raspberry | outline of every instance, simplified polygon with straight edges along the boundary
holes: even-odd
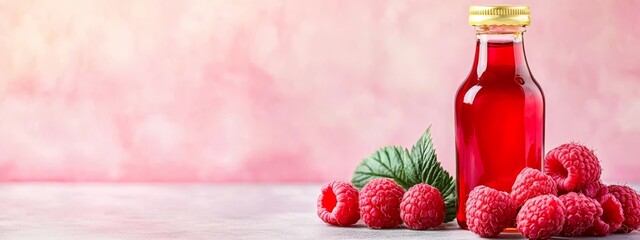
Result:
[[[597,199],[601,207],[598,210],[597,216],[592,226],[586,231],[586,235],[597,236],[605,236],[609,234],[614,232],[620,228],[624,219],[622,207],[619,201],[611,194],[604,194],[601,198]]]
[[[540,171],[536,169],[530,168],[524,168],[518,175],[512,187],[511,196],[513,199],[516,207],[520,207],[524,204],[526,200],[542,195],[550,194],[557,195],[557,189],[556,182],[549,176],[544,174]]]
[[[552,177],[557,182],[559,190],[570,191],[581,189],[586,185],[596,181],[600,178],[601,172],[601,167],[598,160],[593,151],[582,145],[575,143],[570,143],[568,144],[564,144],[550,151],[545,157],[544,172]]]
[[[608,191],[619,201],[622,207],[624,216],[624,220],[621,227],[617,232],[624,233],[629,233],[639,228],[640,226],[640,195],[630,187],[626,186],[614,185],[608,186]]]
[[[422,230],[439,226],[443,222],[445,215],[445,206],[444,201],[438,189],[426,184],[417,184],[410,188],[404,195],[400,205],[401,217],[407,227],[411,229]]]
[[[484,186],[478,186],[472,190],[466,203],[466,214],[468,229],[474,233],[482,237],[494,237],[498,235],[512,222],[515,215],[515,205],[512,199],[508,193],[500,191]]]
[[[317,214],[323,221],[329,224],[341,226],[347,226],[355,224],[359,220],[358,195],[358,191],[352,184],[339,181],[333,181],[323,186],[317,202]]]
[[[577,236],[581,236],[593,223],[598,212],[600,204],[595,200],[578,193],[571,192],[567,194],[559,197],[566,209],[565,216],[566,214],[565,222],[561,235],[570,237]]]
[[[600,180],[599,180],[592,183],[588,184],[583,188],[578,191],[582,193],[587,197],[597,199],[608,193],[608,191],[607,186],[603,184]]]
[[[531,239],[546,239],[561,232],[565,221],[565,215],[566,209],[562,202],[558,197],[549,194],[536,197],[525,202],[517,216],[516,220],[518,231],[524,235],[524,237]]]
[[[394,181],[394,180],[386,178],[380,178],[378,179],[373,179],[361,189],[359,199],[359,205],[362,219],[369,228],[391,228],[396,227],[402,223],[402,220],[400,216],[400,204],[405,190]]]

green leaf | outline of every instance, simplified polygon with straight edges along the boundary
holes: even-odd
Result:
[[[356,169],[351,182],[359,189],[371,180],[377,178],[390,178],[394,180],[403,188],[408,189],[414,185],[420,183],[425,183],[437,188],[441,193],[444,199],[446,211],[445,222],[452,221],[455,217],[457,208],[455,182],[453,178],[440,164],[437,159],[431,136],[430,126],[412,148],[411,153],[405,148],[397,146],[389,146],[381,148],[368,157],[364,159]]]
[[[355,187],[359,189],[371,180],[377,178],[389,178],[393,179],[404,188],[407,189],[413,185],[409,180],[405,171],[404,163],[411,158],[408,150],[398,146],[387,146],[378,150],[370,156],[364,159],[360,165],[356,169],[352,181]]]
[[[455,217],[457,210],[457,206],[456,187],[454,178],[443,168],[438,160],[432,140],[430,129],[430,126],[411,149],[411,158],[409,158],[410,163],[404,163],[403,165],[407,166],[406,170],[409,171],[409,181],[415,183],[426,183],[438,189],[443,197],[445,204],[446,211],[445,222],[452,221]]]

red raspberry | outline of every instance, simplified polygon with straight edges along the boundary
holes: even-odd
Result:
[[[624,216],[622,207],[619,201],[611,194],[604,194],[601,198],[597,199],[601,207],[598,210],[597,216],[592,226],[586,231],[586,235],[597,236],[605,236],[609,234],[614,232],[620,228],[624,220]]]
[[[362,219],[369,228],[395,228],[403,222],[400,216],[400,204],[405,190],[394,181],[394,180],[386,178],[380,178],[378,179],[373,179],[361,189],[359,199],[359,205]]]
[[[323,221],[329,224],[341,226],[347,226],[355,224],[359,220],[358,195],[357,189],[350,183],[338,181],[333,181],[323,186],[317,202],[317,214]]]
[[[524,235],[524,237],[531,239],[546,239],[561,232],[565,221],[565,215],[566,209],[562,202],[558,197],[549,194],[536,197],[525,202],[517,216],[516,220],[518,231]]]
[[[466,214],[468,229],[474,233],[482,237],[493,237],[497,236],[512,222],[515,215],[515,206],[513,201],[508,193],[500,191],[484,186],[478,186],[471,191],[466,203]]]
[[[598,208],[600,208],[600,204],[595,200],[578,193],[572,192],[559,197],[566,209],[565,215],[566,215],[565,223],[562,230],[561,235],[570,237],[577,236],[581,236],[593,223],[598,212]]]
[[[555,181],[549,176],[544,174],[540,171],[536,169],[530,168],[524,168],[518,175],[512,187],[511,196],[513,199],[516,207],[520,207],[524,204],[526,200],[542,195],[550,194],[557,195],[557,186]]]
[[[608,193],[608,191],[607,186],[603,184],[600,180],[599,180],[592,183],[588,184],[583,188],[579,190],[579,192],[590,198],[598,199],[599,198]]]
[[[593,151],[582,145],[575,143],[570,143],[568,144],[564,144],[550,151],[545,157],[544,172],[552,177],[557,182],[559,190],[570,191],[581,189],[586,185],[596,181],[600,178],[601,172],[601,167],[598,160]]]
[[[640,226],[640,196],[636,191],[631,188],[627,186],[613,185],[608,186],[608,190],[620,203],[622,207],[624,215],[624,219],[623,223],[621,227],[617,232],[624,233],[629,233],[639,228]]]
[[[439,226],[443,222],[445,215],[445,206],[444,201],[438,189],[427,184],[421,184],[423,183],[412,186],[404,195],[400,205],[401,213],[400,211],[401,217],[407,227],[411,229],[422,230]]]

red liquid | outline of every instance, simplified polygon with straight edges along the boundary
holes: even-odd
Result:
[[[509,193],[518,173],[525,167],[540,169],[543,153],[544,129],[544,97],[541,89],[530,73],[527,65],[522,42],[493,42],[485,40],[485,42],[478,41],[474,65],[470,74],[458,91],[455,102],[458,209],[457,220],[461,228],[466,228],[465,206],[469,193],[477,185],[484,185]]]

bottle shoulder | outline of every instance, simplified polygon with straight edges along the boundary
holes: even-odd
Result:
[[[480,76],[472,72],[463,82],[458,89],[456,96],[456,100],[462,100],[469,101],[482,95],[497,95],[532,96],[536,96],[540,98],[544,98],[541,86],[536,80],[528,71],[516,72],[494,72],[486,71]]]

